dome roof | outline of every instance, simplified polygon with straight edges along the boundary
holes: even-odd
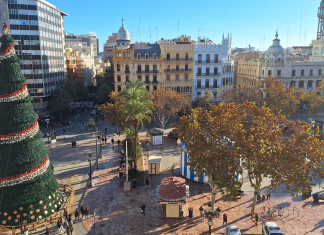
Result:
[[[273,41],[273,44],[268,48],[267,53],[271,54],[276,53],[284,53],[284,48],[280,45],[280,41],[277,37],[278,37],[278,33],[276,33],[275,37],[276,35],[276,37]]]
[[[127,29],[124,26],[123,19],[122,22],[122,28],[121,26],[117,34],[117,40],[126,40],[130,41],[129,33]]]

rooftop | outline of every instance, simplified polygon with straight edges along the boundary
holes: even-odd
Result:
[[[161,180],[159,195],[160,196],[163,198],[168,199],[177,199],[182,198],[186,196],[186,182],[184,178],[176,177],[166,177]]]

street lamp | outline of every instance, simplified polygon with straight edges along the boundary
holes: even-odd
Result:
[[[216,218],[217,212],[215,209],[214,213],[211,208],[208,212],[205,208],[204,213],[204,215],[203,216],[208,219],[209,231],[209,235],[211,235],[211,227],[213,223],[212,220],[214,218]]]
[[[91,162],[92,158],[90,154],[89,155],[89,159],[88,159],[90,170],[89,176],[90,182],[89,183],[89,187],[93,187],[94,185],[92,182],[92,177]]]

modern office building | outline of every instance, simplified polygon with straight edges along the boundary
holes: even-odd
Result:
[[[223,36],[221,44],[216,44],[213,42],[211,40],[199,37],[197,41],[194,45],[194,61],[193,84],[193,91],[192,100],[195,101],[199,97],[204,97],[204,92],[207,88],[213,95],[213,102],[219,101],[219,97],[221,93],[221,89],[227,88],[233,85],[233,78],[234,62],[230,60],[231,50],[231,39],[229,35],[225,39],[223,34]]]
[[[49,98],[60,83],[66,79],[66,69],[64,51],[64,21],[63,17],[68,15],[55,6],[43,0],[0,0],[0,10],[1,8],[0,24],[7,22],[12,36],[15,41],[15,48],[17,56],[21,59],[20,65],[22,72],[27,79],[27,86],[30,94],[33,98],[33,103],[35,111],[42,118],[49,114]]]

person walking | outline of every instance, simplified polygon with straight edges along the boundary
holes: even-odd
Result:
[[[141,211],[145,217],[145,204],[143,203],[141,207]]]
[[[272,192],[272,190],[270,188],[267,195],[267,200],[270,200]]]
[[[76,208],[75,213],[75,224],[78,219],[79,222],[79,213],[78,208]]]
[[[148,189],[149,187],[149,185],[150,183],[148,178],[146,178],[146,184],[145,189]]]
[[[115,131],[117,132],[115,132],[118,137],[118,130]]]
[[[85,210],[83,206],[82,205],[80,209],[81,215],[82,215],[81,220],[83,220],[85,214]]]
[[[120,137],[121,134],[121,131],[118,131]]]
[[[113,145],[114,143],[114,139],[112,137],[111,142]]]
[[[202,206],[199,208],[199,209],[201,217],[203,216],[203,210],[204,210]]]
[[[221,209],[218,207],[216,210],[216,217],[217,219],[220,215]]]
[[[85,218],[88,219],[88,214],[89,212],[87,207],[85,207]]]
[[[58,232],[59,234],[62,233],[63,229],[62,217],[60,217],[57,222]]]
[[[105,145],[107,141],[107,140],[106,136],[104,139]]]
[[[67,235],[71,235],[71,231],[69,227],[69,225],[66,229],[66,233]]]
[[[74,148],[76,148],[76,141],[74,141]]]
[[[71,234],[72,235],[73,235],[73,231],[74,229],[72,223],[70,223],[69,226]]]
[[[227,225],[227,214],[225,212],[223,215],[223,226],[225,222]]]
[[[46,227],[45,235],[50,235],[50,232],[48,227]]]
[[[118,138],[117,144],[118,142],[118,146],[120,144],[120,140]]]
[[[255,225],[257,225],[259,220],[259,217],[257,213],[255,213]]]

